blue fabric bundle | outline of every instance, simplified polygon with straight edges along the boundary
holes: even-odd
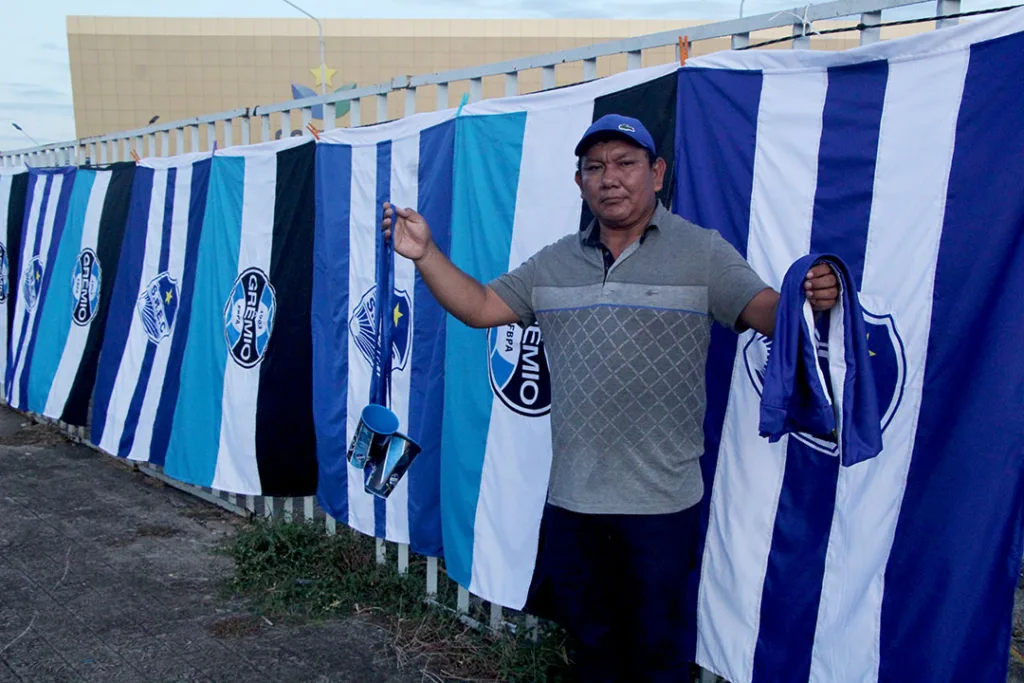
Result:
[[[794,263],[784,277],[770,354],[766,365],[760,412],[760,435],[775,443],[786,433],[801,432],[838,442],[841,465],[850,466],[877,456],[882,449],[880,414],[862,310],[848,268],[839,257],[829,254],[805,256]],[[828,263],[839,280],[840,294],[838,304],[817,319],[805,294],[804,283],[807,272],[818,263]]]

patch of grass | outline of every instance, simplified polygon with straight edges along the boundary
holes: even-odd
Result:
[[[482,631],[466,625],[450,610],[425,602],[426,559],[411,559],[408,575],[399,576],[392,557],[382,566],[375,561],[375,540],[340,527],[337,536],[327,536],[320,525],[259,519],[241,528],[228,547],[237,567],[230,589],[250,599],[256,614],[292,623],[355,615],[367,617],[391,634],[389,646],[400,665],[419,667],[428,679],[447,681],[570,681],[564,635],[558,629],[542,629],[536,643],[529,639],[519,627],[515,633]],[[456,589],[452,582],[441,580],[436,603],[454,606]],[[475,605],[477,613],[483,612],[481,605]]]

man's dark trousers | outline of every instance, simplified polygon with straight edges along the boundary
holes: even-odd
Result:
[[[548,504],[545,508],[533,585],[526,610],[555,621],[567,630],[575,643],[574,661],[579,680],[586,683],[611,681],[688,682],[695,615],[688,585],[691,572],[695,571],[700,514],[698,505],[670,515],[608,515],[574,513]]]

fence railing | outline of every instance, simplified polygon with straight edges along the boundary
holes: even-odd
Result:
[[[650,52],[672,47],[677,60],[684,33],[694,53],[715,51],[714,41],[719,41],[718,49],[745,49],[758,46],[751,43],[752,33],[777,42],[780,37],[789,37],[792,49],[813,49],[816,23],[846,19],[849,32],[858,34],[861,45],[880,41],[883,10],[929,3],[936,8],[932,19],[937,29],[958,23],[960,0],[836,0],[829,2],[607,42],[577,48],[433,74],[395,77],[389,82],[331,93],[321,96],[238,109],[136,129],[29,148],[0,154],[0,164],[7,166],[54,166],[90,163],[101,164],[151,156],[166,156],[275,139],[275,123],[282,135],[313,135],[307,126],[313,119],[313,107],[323,107],[322,129],[338,127],[337,105],[348,106],[347,125],[352,127],[387,120],[390,98],[403,98],[405,117],[419,111],[417,96],[428,88],[435,90],[436,110],[453,106],[449,93],[451,85],[468,83],[468,101],[483,99],[484,79],[504,79],[504,96],[520,95],[520,74],[540,69],[542,90],[556,87],[556,67],[582,63],[582,81],[598,78],[601,59],[606,70],[641,68]],[[320,509],[313,497],[276,499],[270,497],[244,496],[184,484],[164,475],[160,469],[140,464],[142,472],[238,514],[323,522],[328,535],[338,533],[337,521]],[[438,595],[440,573],[437,558],[427,558],[425,595],[429,601]],[[471,595],[459,586],[454,609],[470,622]],[[507,624],[500,606],[491,604],[486,610],[488,627],[498,629]],[[409,567],[409,546],[397,543],[397,570],[404,575]],[[382,564],[387,561],[389,544],[378,538],[375,558]],[[88,443],[83,430],[60,424],[76,440]],[[535,628],[537,622],[528,616],[524,622],[526,629]],[[375,107],[373,121],[363,106]],[[53,422],[38,415],[30,415],[39,422]]]

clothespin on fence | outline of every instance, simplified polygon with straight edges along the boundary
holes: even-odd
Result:
[[[689,44],[688,35],[679,37],[679,53],[680,65],[684,67],[689,55]]]
[[[463,108],[467,103],[469,97],[468,93],[463,93],[461,100],[456,113],[456,117],[460,115]]]
[[[211,151],[211,153],[215,153],[218,147],[218,141],[214,139],[213,145]]]
[[[306,127],[316,140],[319,141],[320,139],[320,135],[321,131],[315,126],[311,123],[307,123]]]
[[[139,162],[140,158],[134,148],[130,148],[130,151],[131,155],[135,161],[135,162]]]

